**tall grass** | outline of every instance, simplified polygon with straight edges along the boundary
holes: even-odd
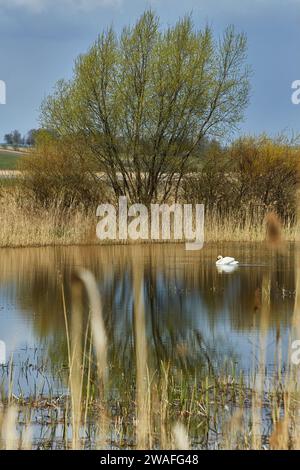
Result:
[[[98,222],[96,215],[96,207],[85,208],[75,205],[67,209],[63,207],[59,200],[46,208],[37,205],[32,201],[24,201],[16,188],[16,192],[2,190],[0,201],[0,222],[1,226],[0,237],[0,247],[38,246],[57,245],[76,245],[108,243],[115,243],[115,240],[100,241],[96,236],[96,226]],[[241,214],[234,211],[224,214],[212,212],[205,214],[205,242],[248,241],[258,242],[265,240],[266,232],[264,214],[261,210]],[[291,220],[286,220],[283,229],[285,241],[292,241],[299,240],[299,224]],[[147,243],[147,241],[131,242],[128,238],[128,243]],[[154,244],[155,241],[148,240]]]

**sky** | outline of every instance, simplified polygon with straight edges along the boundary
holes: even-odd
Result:
[[[111,25],[119,32],[126,24],[133,24],[146,8],[151,8],[160,16],[162,27],[174,24],[178,18],[187,13],[191,13],[196,27],[201,28],[207,24],[211,25],[217,38],[229,24],[234,24],[237,30],[246,33],[248,40],[248,62],[252,68],[250,104],[245,113],[245,118],[240,127],[239,134],[257,134],[264,132],[274,135],[284,132],[296,134],[300,133],[300,105],[291,104],[292,82],[300,79],[300,0],[124,0],[0,0],[0,80],[6,84],[6,104],[0,104],[0,143],[4,134],[18,128],[24,135],[29,129],[38,127],[39,109],[42,99],[52,92],[57,80],[71,77],[74,60],[78,55],[85,52],[101,31]]]

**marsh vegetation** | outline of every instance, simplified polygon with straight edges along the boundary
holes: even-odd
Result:
[[[1,253],[1,271],[3,326],[2,333],[7,345],[7,363],[1,366],[2,447],[67,448],[181,448],[183,441],[193,448],[277,448],[298,447],[298,367],[290,363],[290,341],[297,338],[297,313],[299,308],[296,275],[297,245],[288,243],[277,249],[254,243],[214,245],[208,246],[195,256],[188,253],[179,245],[61,248],[4,249]],[[225,249],[246,264],[233,273],[219,273],[214,264],[215,256]]]

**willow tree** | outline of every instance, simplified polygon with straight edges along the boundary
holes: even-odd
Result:
[[[236,127],[242,118],[249,94],[249,71],[246,63],[246,37],[242,34],[236,34],[233,27],[228,27],[219,41],[215,39],[209,26],[198,32],[189,16],[179,20],[176,25],[165,30],[160,29],[159,19],[150,11],[146,11],[133,27],[126,27],[119,36],[111,28],[100,35],[87,53],[79,56],[75,62],[73,78],[69,81],[58,81],[53,95],[48,97],[42,105],[42,124],[56,134],[60,138],[72,136],[85,142],[85,150],[81,156],[90,155],[98,164],[99,170],[107,175],[116,196],[127,195],[131,201],[150,202],[154,200],[163,201],[176,192],[188,167],[189,160],[198,147],[203,138],[220,138]]]

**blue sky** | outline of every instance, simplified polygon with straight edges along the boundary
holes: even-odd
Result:
[[[73,62],[78,54],[84,52],[95,39],[99,32],[111,24],[118,30],[128,23],[133,23],[146,7],[152,7],[161,18],[162,25],[172,24],[182,15],[192,12],[195,25],[200,28],[208,22],[214,29],[218,36],[228,24],[234,24],[239,31],[243,31],[247,34],[249,47],[248,60],[253,69],[251,102],[246,112],[245,120],[241,125],[240,133],[259,133],[265,131],[273,135],[282,131],[300,133],[300,106],[293,105],[291,101],[291,85],[294,80],[300,79],[300,0],[145,0],[0,0],[0,80],[6,81],[7,91],[7,105],[0,105],[0,140],[2,142],[4,133],[16,128],[23,133],[30,129],[38,126],[39,107],[43,97],[50,93],[57,79],[71,77]]]

